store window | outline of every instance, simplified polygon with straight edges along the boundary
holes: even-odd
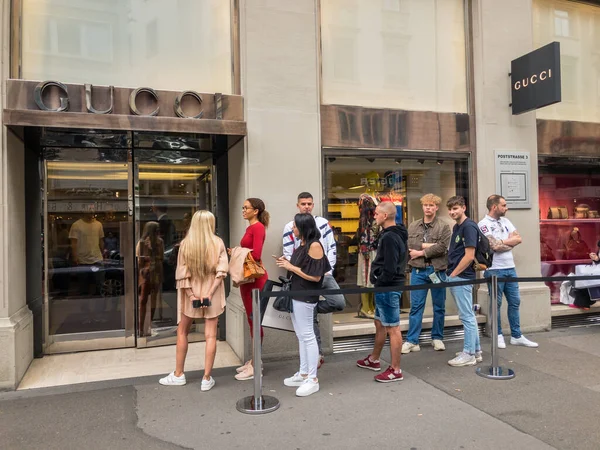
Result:
[[[564,276],[575,272],[577,265],[591,264],[590,253],[599,253],[600,243],[600,174],[598,170],[600,158],[564,157],[541,157],[539,165],[540,242],[542,264],[542,276]],[[561,302],[560,283],[549,283],[552,304]],[[568,303],[568,298],[563,294],[562,303]]]
[[[322,71],[322,100],[324,104],[348,105],[413,110],[448,112],[467,112],[467,94],[464,6],[463,0],[321,0]]]
[[[400,152],[387,152],[385,157],[380,154],[362,154],[358,156],[340,156],[339,151],[325,152],[325,170],[326,204],[324,212],[333,229],[337,244],[337,261],[334,276],[341,287],[370,287],[365,261],[372,250],[365,238],[365,228],[361,223],[361,211],[382,201],[393,201],[397,211],[396,222],[406,225],[422,217],[421,197],[427,193],[434,193],[445,201],[453,195],[462,195],[469,200],[468,171],[468,159],[466,155],[428,154]],[[354,323],[368,317],[363,313],[369,310],[368,302],[373,300],[367,295],[346,295],[347,305],[344,311],[337,313],[334,320],[336,324]],[[437,216],[449,224],[454,225],[442,203]],[[410,307],[409,294],[404,294],[401,307],[408,311]],[[378,234],[375,225],[373,239]]]
[[[230,2],[218,0],[182,0],[166,2],[162,0],[64,0],[57,2],[50,0],[22,0],[22,46],[21,77],[30,80],[55,80],[67,83],[86,83],[127,87],[149,86],[156,89],[232,93]]]
[[[538,48],[554,41],[560,41],[562,94],[562,102],[537,111],[537,118],[551,120],[573,120],[587,122],[600,122],[600,98],[594,94],[600,81],[600,7],[587,4],[563,0],[533,0],[534,47]]]

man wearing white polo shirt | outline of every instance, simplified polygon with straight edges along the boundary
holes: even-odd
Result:
[[[502,196],[495,194],[488,197],[486,205],[489,213],[480,221],[478,225],[482,233],[487,236],[494,254],[492,266],[483,275],[488,278],[494,275],[500,278],[517,276],[512,250],[523,241],[514,226],[505,216],[508,209],[506,201]],[[537,343],[531,341],[521,334],[519,309],[520,305],[520,297],[519,286],[517,282],[498,282],[497,296],[498,318],[498,348],[507,348],[502,334],[500,313],[503,293],[506,298],[507,304],[507,315],[511,330],[511,344],[529,347],[538,347]],[[488,282],[488,289],[491,293],[491,286]]]

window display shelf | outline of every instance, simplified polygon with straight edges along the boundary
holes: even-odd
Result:
[[[563,224],[578,223],[585,224],[596,223],[600,223],[600,218],[589,218],[585,219],[542,219],[540,220],[540,224]]]
[[[574,265],[587,264],[591,264],[591,259],[587,258],[589,259],[582,259],[564,260],[542,261],[543,264],[554,265]]]

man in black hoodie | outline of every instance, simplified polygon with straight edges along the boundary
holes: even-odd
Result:
[[[373,352],[366,358],[356,362],[359,367],[377,371],[381,370],[379,359],[387,334],[390,340],[391,366],[385,371],[374,377],[375,381],[382,382],[402,381],[403,377],[400,365],[402,338],[399,325],[400,319],[400,309],[401,289],[405,282],[405,269],[408,257],[407,244],[408,232],[402,224],[396,225],[395,221],[396,209],[394,204],[390,202],[382,202],[377,207],[375,213],[375,221],[383,230],[379,238],[378,247],[376,257],[371,265],[370,279],[375,287],[398,287],[398,289],[390,292],[376,292],[375,297],[375,316],[374,321],[376,329],[375,342]]]

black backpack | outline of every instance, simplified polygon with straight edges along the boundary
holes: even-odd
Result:
[[[476,270],[486,270],[492,267],[493,259],[493,253],[490,244],[489,240],[481,231],[477,225],[478,239],[475,255],[474,268]]]

